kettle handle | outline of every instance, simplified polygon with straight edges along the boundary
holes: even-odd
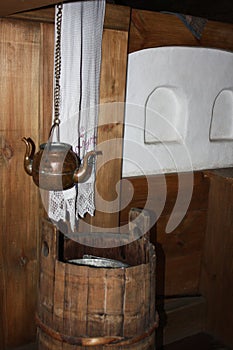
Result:
[[[31,160],[33,159],[35,153],[35,149],[36,149],[34,141],[29,137],[30,138],[23,137],[22,140],[26,145],[26,153],[27,157]]]

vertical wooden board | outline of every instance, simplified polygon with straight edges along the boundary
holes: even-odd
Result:
[[[141,313],[144,306],[144,302],[145,302],[144,298],[145,294],[144,289],[145,287],[143,281],[144,273],[145,269],[145,265],[141,265],[133,267],[126,269],[125,278],[125,288],[124,311],[124,337],[131,337],[136,335],[141,334],[145,331],[144,326],[144,319]]]
[[[183,294],[184,292],[194,294],[198,292],[202,249],[205,235],[207,215],[209,184],[209,178],[201,172],[194,172],[194,186],[191,201],[186,214],[177,228],[170,234],[166,234],[166,226],[172,212],[177,197],[178,187],[178,180],[176,174],[166,174],[167,192],[166,202],[163,211],[157,221],[155,226],[151,229],[150,234],[151,241],[155,244],[158,256],[157,267],[157,290],[158,294],[172,295]],[[131,202],[120,214],[122,223],[126,222],[131,208],[139,207],[143,208],[149,196],[148,192],[146,179],[143,177],[136,177],[134,178],[128,178],[134,189],[134,195]],[[156,175],[151,175],[150,180],[151,184],[150,205],[154,214],[161,196],[161,177]]]
[[[167,215],[160,218],[157,223],[157,241],[162,248],[165,260],[159,259],[157,266],[161,273],[164,269],[164,275],[165,283],[162,285],[164,281],[158,281],[159,294],[171,295],[186,294],[193,294],[198,293],[200,279],[201,257],[202,252],[206,226],[207,212],[206,210],[189,210],[179,226],[170,234],[165,234],[165,229],[169,216]]]
[[[152,325],[156,320],[156,276],[157,278],[156,271],[156,266],[157,262],[156,261],[156,257],[154,249],[154,247],[152,248],[151,246],[150,257],[150,306],[149,304],[150,325]]]
[[[54,23],[42,23],[41,26],[41,52],[40,50],[41,58],[40,63],[41,61],[40,92],[40,142],[47,142],[49,135],[50,128],[52,123],[53,99],[53,86],[54,64]]]
[[[128,32],[108,29],[105,29],[103,33],[102,52],[101,77],[100,82],[100,108],[98,128],[98,137],[97,141],[99,150],[103,150],[103,155],[98,157],[97,163],[96,194],[96,203],[97,209],[94,217],[88,218],[88,222],[95,227],[92,231],[101,231],[101,227],[118,227],[119,223],[119,209],[117,205],[113,213],[107,211],[113,200],[119,201],[118,195],[116,191],[116,184],[121,179],[122,161],[122,142],[123,132],[124,110],[125,91],[127,63]],[[103,199],[108,202],[104,204],[98,201],[98,197]],[[105,159],[103,166],[100,163]],[[119,102],[122,104],[117,104]]]
[[[113,29],[121,31],[127,31],[128,33],[130,21],[130,11],[131,11],[130,7],[116,5],[108,3],[106,3],[105,13],[104,24],[104,28]]]
[[[77,336],[82,336],[87,334],[87,307],[88,301],[89,279],[89,271],[88,267],[69,264],[67,263],[65,268],[66,270],[65,282],[64,305],[64,322],[63,333],[68,335]]]
[[[3,261],[2,256],[3,258],[2,244],[0,247],[0,276],[1,280],[0,287],[0,349],[4,350],[5,349],[6,339],[6,318],[5,301],[6,295],[5,297],[6,289],[5,284],[6,286],[5,277],[5,270],[3,265]]]
[[[143,296],[144,301],[143,308],[142,313],[143,311],[144,316],[143,316],[145,321],[144,325],[144,329],[146,330],[152,326],[152,322],[150,322],[150,308],[151,302],[153,305],[153,301],[151,300],[151,296],[153,299],[153,295],[151,295],[151,273],[153,274],[150,268],[150,264],[147,264],[147,268],[146,266],[145,271],[143,278],[144,288],[144,298]],[[155,277],[152,281],[153,284],[155,280]]]
[[[212,333],[230,347],[233,346],[232,326],[233,320],[233,266],[233,171],[231,171],[232,175],[229,179],[220,176],[214,176],[211,180],[209,200],[209,208],[206,234],[203,252],[200,291],[205,297],[207,302],[207,317],[206,321],[207,331]]]
[[[5,313],[4,317],[6,342],[6,346],[16,346],[34,340],[35,334],[34,315],[35,311],[37,283],[37,256],[38,222],[37,218],[38,206],[38,191],[32,183],[31,179],[25,173],[23,169],[23,161],[25,149],[21,140],[22,136],[32,136],[37,143],[38,137],[39,76],[40,27],[38,23],[24,22],[12,20],[0,19],[0,60],[2,68],[0,74],[0,101],[1,105],[0,118],[1,122],[0,127],[1,148],[0,167],[1,184],[0,188],[1,206],[0,225],[1,229],[0,236],[2,255],[0,265],[4,264],[4,276],[0,276],[1,280],[5,281],[6,293],[3,300]]]
[[[199,293],[199,282],[200,270],[201,252],[195,252],[193,255],[179,256],[169,259],[166,263],[165,278],[165,295],[169,296],[174,295],[194,295]]]
[[[52,325],[53,315],[54,296],[55,274],[55,264],[57,256],[57,230],[55,226],[48,220],[44,219],[42,222],[42,229],[41,246],[40,253],[41,251],[40,260],[40,268],[39,291],[39,308],[38,312],[41,319],[44,323],[50,326]]]
[[[105,326],[106,302],[105,303],[106,297],[106,269],[102,268],[101,269],[95,268],[89,268],[88,294],[87,315],[87,332],[88,336],[93,337],[99,337],[104,336]]]
[[[124,316],[123,311],[124,296],[125,276],[125,269],[110,269],[106,271],[106,306],[105,329],[105,334],[109,335],[118,336],[122,336],[122,329]]]
[[[54,330],[62,333],[63,332],[63,328],[64,306],[65,284],[65,264],[57,260],[56,259],[55,268],[55,276],[54,291],[53,318],[53,328]]]
[[[150,321],[150,312],[151,302],[153,305],[153,301],[151,299],[151,289],[150,282],[151,284],[150,268],[150,264],[142,264],[144,265],[137,266],[138,271],[136,292],[138,300],[137,298],[135,301],[135,307],[137,308],[136,315],[139,316],[138,321],[137,330],[134,335],[140,335],[144,333],[146,331],[153,326],[153,321],[151,324]],[[129,319],[131,316],[133,311],[129,311]]]
[[[40,99],[40,117],[39,144],[47,142],[49,137],[49,133],[51,126],[52,122],[53,104],[53,82],[54,60],[54,23],[40,23],[41,31],[41,35],[40,58],[40,85],[39,89]],[[41,192],[42,196],[40,198],[40,217],[47,217],[48,203],[48,192],[46,191]],[[54,19],[54,12],[53,17]]]

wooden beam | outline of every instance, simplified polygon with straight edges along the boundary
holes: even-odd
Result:
[[[128,33],[130,21],[130,8],[123,6],[108,4],[106,4],[105,16],[104,21],[104,29],[113,29],[123,31],[127,31]],[[31,20],[35,21],[44,22],[54,23],[55,15],[55,6],[50,6],[52,7],[41,9],[35,9],[30,11],[22,12],[10,15],[9,17],[12,18],[27,20]]]
[[[195,46],[216,48],[229,50],[233,50],[233,24],[221,23],[220,22],[208,21],[204,29],[200,40],[196,39],[191,32],[179,18],[172,14],[166,14],[162,13],[138,10],[132,9],[129,44],[129,52],[133,52],[139,50],[153,47],[178,45],[181,46]]]
[[[33,9],[37,9],[43,7],[51,5],[55,5],[55,4],[60,2],[56,0],[26,0],[22,1],[14,0],[10,0],[6,1],[2,1],[1,3],[0,14],[1,17],[7,16],[11,14],[13,14],[24,11],[28,11]]]

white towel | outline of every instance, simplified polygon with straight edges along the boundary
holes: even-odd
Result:
[[[68,143],[72,145],[75,152],[80,156],[81,160],[87,152],[95,148],[99,95],[99,86],[101,55],[101,50],[103,26],[105,9],[105,0],[92,1],[88,0],[63,4],[62,14],[61,37],[61,75],[60,84],[61,88],[60,111],[60,141]],[[57,222],[61,220],[66,221],[68,216],[72,230],[74,227],[79,215],[82,217],[87,213],[94,215],[95,206],[94,199],[95,168],[93,168],[92,174],[88,181],[80,184],[68,190],[62,191],[50,192],[48,213],[49,217]]]

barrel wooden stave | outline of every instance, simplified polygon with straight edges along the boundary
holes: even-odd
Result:
[[[155,253],[154,248],[145,237],[140,239],[144,242],[138,242],[136,246],[145,248],[145,259],[147,263],[125,268],[109,269],[75,265],[58,260],[58,253],[54,251],[54,246],[57,247],[57,237],[58,233],[50,222],[43,222],[42,244],[48,244],[48,256],[41,249],[40,295],[38,309],[38,317],[41,323],[54,332],[59,335],[74,339],[95,338],[114,336],[124,339],[132,339],[144,334],[153,326],[156,317],[155,312]],[[110,349],[149,350],[155,348],[155,339],[154,331],[143,339],[137,339],[136,343],[122,346],[116,344],[88,346],[70,344],[65,341],[59,341],[46,331],[38,327],[38,350],[52,349],[63,350],[106,350]],[[129,246],[126,252],[130,252]]]

